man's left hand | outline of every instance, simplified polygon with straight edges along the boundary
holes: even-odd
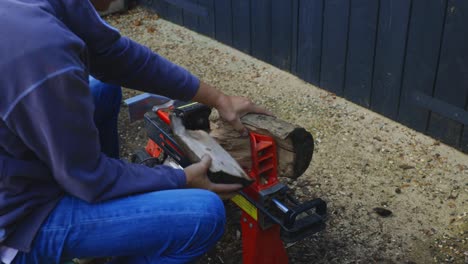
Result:
[[[248,131],[239,119],[248,113],[257,113],[261,114],[272,115],[269,111],[253,103],[250,99],[243,97],[237,96],[233,96],[223,95],[219,98],[219,102],[216,107],[221,117],[228,122],[243,136],[248,136]]]
[[[230,96],[223,93],[209,84],[200,81],[200,86],[193,100],[217,109],[221,117],[232,125],[241,135],[246,136],[248,135],[248,131],[242,123],[240,118],[248,113],[257,113],[261,114],[272,115],[272,113],[265,109],[253,103],[250,99],[239,96]]]

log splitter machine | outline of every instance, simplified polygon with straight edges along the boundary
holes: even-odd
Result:
[[[279,181],[276,141],[270,136],[249,132],[251,147],[252,167],[245,172],[252,178],[253,182],[231,199],[241,210],[241,224],[243,259],[243,264],[284,264],[289,262],[284,243],[292,243],[306,238],[324,229],[327,212],[327,204],[319,198],[304,202],[300,202],[295,197],[291,189]],[[146,148],[136,152],[132,158],[132,162],[153,166],[162,164],[178,168],[183,168],[191,164],[174,139],[170,126],[169,114],[173,114],[180,118],[187,129],[208,131],[210,127],[209,116],[212,109],[198,103],[190,103],[171,100],[161,96],[145,93],[126,100],[130,116],[130,122],[144,118],[146,131],[149,138]],[[301,175],[309,165],[311,159],[311,155],[305,159],[307,164],[302,161],[301,168],[295,168]],[[216,178],[208,175],[213,182],[217,182]],[[310,135],[311,145],[313,149],[313,140]]]

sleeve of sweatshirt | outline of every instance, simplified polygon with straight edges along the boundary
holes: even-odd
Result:
[[[175,99],[187,101],[194,97],[199,87],[199,79],[182,67],[173,63],[146,47],[126,37],[122,37],[119,32],[103,21],[88,0],[81,1],[69,0],[63,0],[65,3],[66,22],[73,32],[79,36],[88,46],[90,62],[90,71],[93,76],[105,82],[121,85],[129,88],[162,95]]]
[[[183,188],[187,182],[183,170],[162,166],[151,168],[110,158],[100,152],[98,133],[93,120],[93,114],[94,106],[86,78],[86,74],[78,67],[71,66],[49,75],[38,83],[14,105],[6,120],[9,127],[36,155],[43,162],[49,167],[54,178],[67,192],[89,202],[96,202],[133,194],[166,189]]]

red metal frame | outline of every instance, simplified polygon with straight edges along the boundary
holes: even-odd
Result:
[[[262,230],[257,221],[244,211],[242,211],[241,220],[242,236],[243,258],[243,264],[288,264],[288,257],[283,243],[280,237],[280,225],[274,225],[265,230]]]
[[[270,188],[280,182],[279,181],[277,175],[277,161],[276,144],[274,140],[269,136],[262,135],[251,132],[250,135],[252,158],[252,167],[250,172],[250,176],[256,179],[255,183],[251,186],[258,192]]]
[[[167,109],[160,109],[156,111],[156,113],[160,119],[164,122],[169,125],[170,124],[170,120],[169,113],[168,114]],[[168,108],[170,109],[174,108],[172,107]]]
[[[153,140],[149,139],[148,141],[145,149],[148,154],[152,157],[159,158],[163,151],[161,147],[156,143]]]
[[[258,220],[252,217],[244,211],[242,211],[241,221],[243,253],[243,264],[288,264],[288,256],[280,236],[280,226],[276,224],[264,229],[259,225]],[[272,137],[258,134],[250,132],[250,136],[252,157],[252,167],[249,175],[256,181],[244,190],[244,192],[255,199],[258,199],[259,193],[263,190],[270,188],[279,183],[277,172],[277,151],[275,142]]]

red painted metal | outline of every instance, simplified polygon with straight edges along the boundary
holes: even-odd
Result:
[[[269,136],[254,133],[250,131],[250,137],[252,157],[252,167],[250,172],[250,176],[256,180],[253,185],[251,185],[253,189],[257,192],[270,188],[275,185],[279,183],[277,175],[277,159],[276,144],[273,138]]]
[[[159,147],[159,145],[152,140],[150,138],[148,141],[145,149],[148,154],[152,157],[159,158],[163,151],[161,147]]]
[[[247,212],[242,211],[241,221],[243,252],[243,264],[288,264],[288,256],[280,236],[280,226],[276,224],[264,229],[259,225],[258,220],[254,219]],[[259,194],[262,190],[270,188],[279,183],[277,172],[277,155],[276,144],[272,137],[258,134],[250,132],[250,136],[252,157],[252,167],[249,173],[251,177],[256,181],[243,191],[253,198],[258,200]]]
[[[242,235],[243,255],[243,264],[288,264],[288,257],[282,241],[280,238],[280,225],[275,225],[265,230],[262,230],[257,221],[248,214],[242,211],[241,220]]]
[[[160,109],[156,111],[156,113],[160,119],[164,122],[169,125],[170,124],[170,120],[169,113],[168,114],[167,109]]]

